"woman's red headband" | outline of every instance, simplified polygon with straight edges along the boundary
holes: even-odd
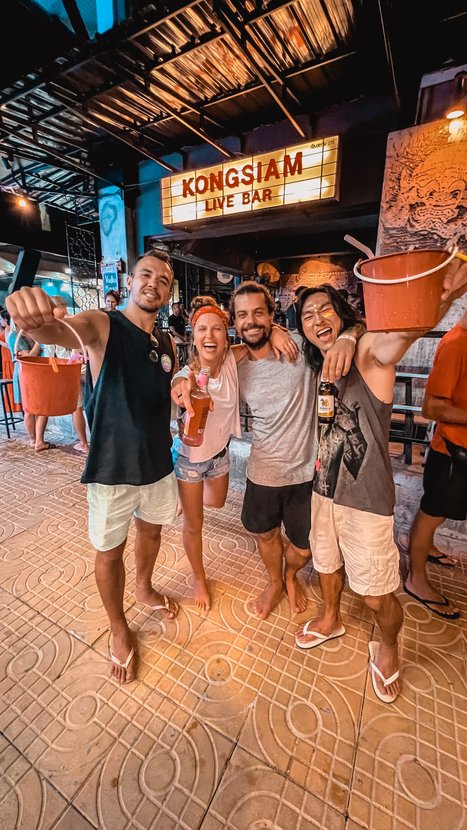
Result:
[[[210,313],[217,314],[223,322],[227,329],[228,327],[228,322],[226,313],[221,309],[217,306],[212,305],[206,305],[198,308],[194,313],[191,321],[193,327],[197,321],[203,314]]]

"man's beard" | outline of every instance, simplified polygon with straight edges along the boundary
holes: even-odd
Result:
[[[162,306],[160,300],[155,299],[152,301],[150,301],[146,298],[139,302],[136,303],[140,309],[148,313],[155,313],[159,311]]]
[[[267,331],[263,326],[264,330],[263,333],[259,340],[254,341],[250,342],[247,337],[248,332],[242,332],[241,336],[245,344],[252,350],[258,350],[265,346],[268,342],[270,338],[271,330]]]

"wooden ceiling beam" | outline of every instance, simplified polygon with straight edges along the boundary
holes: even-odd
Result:
[[[148,102],[148,104],[155,108],[161,108],[168,112],[173,118],[181,123],[191,132],[212,146],[226,158],[232,158],[232,153],[217,142],[207,134],[205,130],[192,124],[182,115],[165,103],[158,105],[155,101],[151,101],[144,85],[133,79],[132,84],[138,91],[138,97]],[[152,85],[150,82],[150,89]]]
[[[22,98],[29,93],[44,86],[48,83],[61,77],[68,72],[75,71],[92,59],[106,52],[111,53],[116,46],[128,40],[133,40],[142,36],[156,26],[199,4],[202,0],[171,0],[171,8],[169,12],[165,6],[158,4],[157,9],[150,13],[146,13],[144,17],[138,14],[133,15],[131,21],[120,24],[106,34],[73,49],[66,56],[61,56],[53,61],[46,67],[28,74],[28,80],[21,81],[22,85],[21,89],[13,89],[0,96],[0,107],[11,102]],[[31,73],[35,76],[30,79]]]
[[[251,36],[227,15],[224,5],[217,0],[213,6],[214,13],[221,25],[230,36],[243,56],[253,69],[254,72],[302,139],[306,137],[305,132],[285,103],[281,95],[277,93],[269,79],[258,62],[251,53],[251,49],[255,50],[267,67],[274,79],[281,85],[284,90],[287,88],[283,77],[278,75],[262,52],[258,45],[251,40]],[[246,44],[250,45],[250,50],[246,49]],[[292,94],[295,99],[297,98]]]
[[[180,172],[178,170],[159,157],[157,154],[153,153],[144,146],[132,141],[127,135],[122,132],[118,132],[112,129],[108,124],[104,122],[104,116],[100,116],[96,113],[90,113],[82,114],[83,120],[91,124],[100,128],[114,138],[130,147],[141,155],[157,163],[169,172],[174,173]]]
[[[48,146],[46,146],[25,137],[21,138],[26,150],[31,149],[39,151],[49,158],[54,159],[54,165],[62,169],[66,169],[73,168],[96,179],[101,179],[105,178],[91,168],[84,165],[67,156],[61,155]],[[11,140],[9,131],[0,126],[0,142],[2,134],[4,136],[3,145],[12,151],[16,157],[21,157],[22,150],[21,145],[8,143]]]

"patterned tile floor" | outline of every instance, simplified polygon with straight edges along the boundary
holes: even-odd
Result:
[[[253,542],[239,522],[243,465],[249,445],[238,445],[230,494],[224,511],[206,511],[204,549],[215,600],[210,614],[199,613],[190,601],[190,571],[182,549],[180,520],[165,532],[154,579],[160,589],[182,600],[178,618],[168,623],[134,603],[133,534],[128,540],[125,602],[129,621],[137,636],[141,662],[138,682],[120,687],[108,678],[108,627],[93,579],[93,552],[87,540],[85,488],[78,482],[84,459],[67,447],[34,455],[20,428],[11,442],[0,436],[0,640],[0,827],[4,830],[176,830],[358,830],[467,829],[467,726],[466,661],[467,582],[462,555],[466,550],[465,526],[444,527],[439,543],[459,557],[459,567],[451,572],[432,567],[433,580],[464,609],[460,622],[441,621],[400,592],[406,618],[401,640],[403,693],[392,708],[375,699],[367,671],[367,642],[372,638],[373,622],[360,600],[346,589],[343,604],[347,636],[305,653],[294,647],[293,629],[320,605],[316,576],[310,566],[301,575],[309,600],[308,612],[292,620],[286,597],[267,621],[258,621],[251,613],[251,598],[265,586],[264,571]],[[402,551],[420,494],[420,468],[407,469],[394,460],[398,496],[397,535]]]

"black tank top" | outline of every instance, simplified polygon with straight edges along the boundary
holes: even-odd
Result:
[[[87,483],[143,485],[156,482],[169,474],[173,469],[171,450],[170,416],[171,412],[170,383],[175,362],[170,336],[155,328],[154,333],[159,343],[157,362],[152,362],[148,355],[153,348],[148,334],[130,321],[119,311],[109,312],[110,330],[101,370],[94,389],[88,363],[85,393],[85,409],[91,433],[90,449],[81,482]]]

